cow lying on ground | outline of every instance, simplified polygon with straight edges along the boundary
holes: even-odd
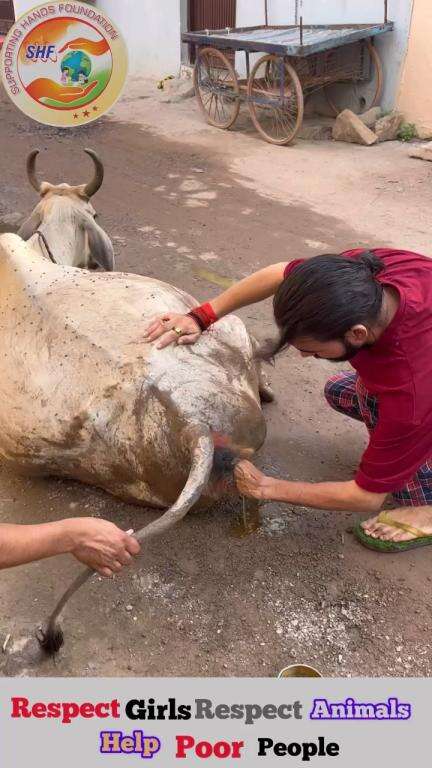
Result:
[[[14,234],[0,236],[0,347],[4,359],[0,371],[0,457],[12,468],[26,474],[73,478],[98,487],[126,500],[168,510],[136,535],[140,541],[163,532],[199,503],[204,506],[219,498],[222,490],[212,474],[216,444],[222,435],[224,443],[252,453],[262,445],[265,435],[265,424],[260,405],[258,371],[250,338],[241,320],[233,315],[222,319],[192,347],[180,346],[159,350],[143,342],[143,330],[151,319],[162,312],[185,313],[198,304],[191,296],[158,280],[131,274],[91,272],[53,263],[38,247]],[[92,574],[87,569],[67,591],[51,617],[45,637],[45,648],[54,652],[62,642],[56,621],[69,597]]]

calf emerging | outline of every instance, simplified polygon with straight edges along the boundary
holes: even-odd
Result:
[[[31,247],[55,263],[63,265],[91,269],[99,268],[111,272],[114,268],[114,256],[112,244],[109,238],[95,220],[96,213],[89,199],[98,191],[103,181],[104,173],[103,165],[97,154],[91,149],[84,150],[93,160],[95,171],[93,179],[86,184],[72,186],[65,183],[54,185],[46,181],[38,181],[35,165],[39,149],[31,152],[27,159],[27,172],[30,183],[42,198],[30,216],[22,225],[18,233]]]

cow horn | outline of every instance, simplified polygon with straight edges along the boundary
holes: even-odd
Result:
[[[38,180],[36,174],[35,166],[36,162],[36,158],[40,151],[39,149],[35,149],[30,152],[27,158],[26,165],[27,171],[27,175],[30,183],[34,189],[38,192],[40,192],[41,184]]]
[[[174,504],[162,515],[157,519],[137,532],[134,537],[140,542],[161,534],[181,520],[199,499],[208,483],[213,466],[214,444],[208,427],[199,427],[195,435],[192,451],[192,462],[189,477],[180,495]],[[45,631],[40,631],[38,639],[44,651],[50,655],[57,654],[64,642],[63,632],[59,624],[62,613],[68,601],[74,594],[95,572],[90,569],[85,569],[74,581],[61,598],[50,618]]]
[[[94,163],[95,167],[95,171],[93,179],[85,186],[84,191],[85,195],[90,198],[98,191],[101,186],[103,182],[104,174],[104,167],[102,162],[96,152],[90,149],[86,148],[84,151],[91,157]]]

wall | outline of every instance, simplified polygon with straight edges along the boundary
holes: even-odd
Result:
[[[130,61],[130,73],[159,78],[170,74],[177,75],[179,71],[181,58],[181,39],[180,0],[98,0],[97,6],[104,10],[119,26],[127,41]]]
[[[16,18],[21,15],[35,7],[43,4],[44,0],[14,0],[15,14]],[[91,4],[95,4],[95,0],[83,0],[88,2]]]
[[[269,16],[269,24],[294,24],[297,7],[298,15],[302,15],[304,24],[358,23],[382,22],[384,18],[384,0],[296,0],[268,0]],[[395,31],[377,39],[376,44],[383,61],[385,78],[382,102],[385,109],[392,108],[396,101],[402,69],[404,63],[411,20],[412,0],[388,0],[388,19],[395,22]],[[264,0],[238,0],[237,26],[259,24],[264,23]],[[432,5],[431,0],[419,0],[424,7]]]
[[[252,26],[265,23],[265,4],[264,0],[237,0],[237,26]],[[296,4],[295,0],[268,0],[268,6],[269,24],[293,24],[295,19],[295,12]]]
[[[15,14],[16,18],[21,15],[33,8],[39,5],[43,5],[44,0],[14,0]],[[88,2],[91,4],[95,4],[94,0],[83,0]]]
[[[14,0],[15,16],[17,18],[22,15],[27,11],[38,4],[37,0]]]
[[[159,78],[169,74],[177,74],[180,66],[181,44],[180,0],[97,0],[96,5],[110,16],[119,27],[126,39],[129,53],[129,73]],[[21,15],[42,2],[37,0],[14,0],[16,16]]]
[[[432,89],[431,84],[432,62],[432,5],[430,0],[415,0],[413,12],[413,17],[406,61],[399,92],[398,106],[405,116],[407,122],[415,123],[418,128],[419,135],[425,138],[432,138]]]

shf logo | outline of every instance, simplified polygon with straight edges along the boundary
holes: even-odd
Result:
[[[100,733],[100,752],[103,754],[140,754],[143,759],[151,759],[160,751],[161,743],[157,737],[153,736],[146,736],[142,730],[135,730],[132,735],[123,734],[121,731],[106,731]]]
[[[120,31],[105,13],[101,13],[87,2],[62,3],[57,0],[50,0],[49,5],[41,5],[17,20],[10,30],[0,50],[0,78],[13,102],[26,114],[44,124],[62,127],[76,127],[90,122],[102,116],[115,103],[124,85],[127,72],[127,48]],[[0,14],[4,3],[0,0]]]
[[[26,59],[35,60],[41,60],[45,62],[49,59],[56,60],[56,49],[55,45],[51,44],[45,45],[28,45],[26,52]]]

